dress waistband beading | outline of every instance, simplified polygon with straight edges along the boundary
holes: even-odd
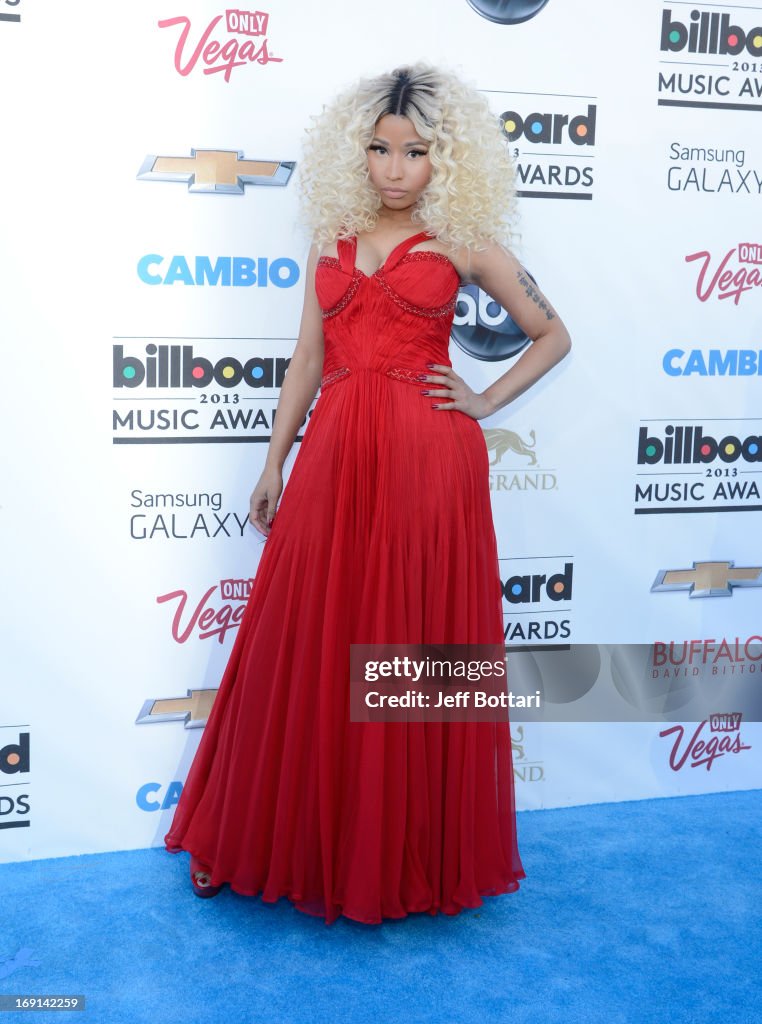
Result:
[[[384,374],[395,379],[410,383],[425,383],[426,372],[412,368],[394,366],[381,371],[369,367],[364,369],[369,372],[376,372]],[[321,378],[320,387],[322,389],[344,378],[353,372],[350,367],[344,366],[329,372]]]

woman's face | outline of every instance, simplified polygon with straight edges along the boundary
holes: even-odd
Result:
[[[403,116],[388,114],[379,119],[375,126],[375,132],[367,151],[369,177],[372,185],[379,193],[383,204],[391,210],[403,210],[415,204],[422,194],[431,177],[431,162],[428,155],[429,145],[417,134],[411,121]]]

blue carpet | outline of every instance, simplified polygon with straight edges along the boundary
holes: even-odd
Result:
[[[7,1019],[73,1020],[85,1024],[176,1024],[338,1022],[466,1024],[491,1020],[519,1024],[666,1024],[756,1024],[762,1020],[760,898],[761,790],[525,812],[518,814],[519,844],[527,876],[519,892],[485,900],[483,907],[453,917],[418,915],[369,927],[341,918],[331,927],[294,909],[284,898],[275,906],[225,890],[212,900],[199,900],[190,890],[188,854],[171,855],[161,848],[3,865],[0,993],[85,994],[85,1012],[31,1012]]]

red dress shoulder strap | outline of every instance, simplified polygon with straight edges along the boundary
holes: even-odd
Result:
[[[337,239],[337,249],[338,257],[342,271],[350,276],[354,273],[356,242],[356,236],[353,236],[348,239]]]
[[[383,264],[381,269],[386,272],[392,269],[396,264],[405,254],[411,248],[416,244],[429,238],[434,237],[428,230],[422,230],[399,243],[389,254]]]

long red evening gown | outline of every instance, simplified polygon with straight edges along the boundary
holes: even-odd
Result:
[[[453,264],[442,254],[410,248],[432,236],[423,230],[399,244],[371,277],[355,267],[356,238],[338,242],[339,258],[320,257],[314,282],[324,318],[325,360],[321,390],[282,496],[231,654],[164,844],[171,853],[186,849],[211,868],[211,885],[229,882],[234,891],[274,902],[286,895],[298,909],[334,922],[341,914],[366,924],[419,912],[454,914],[483,904],[480,897],[516,891],[525,876],[517,844],[509,718],[496,722],[351,722],[349,706],[349,643],[503,643],[502,596],[488,482],[488,453],[479,423],[465,414],[432,409],[438,398],[420,396],[427,362],[449,364],[448,345],[460,278]]]

